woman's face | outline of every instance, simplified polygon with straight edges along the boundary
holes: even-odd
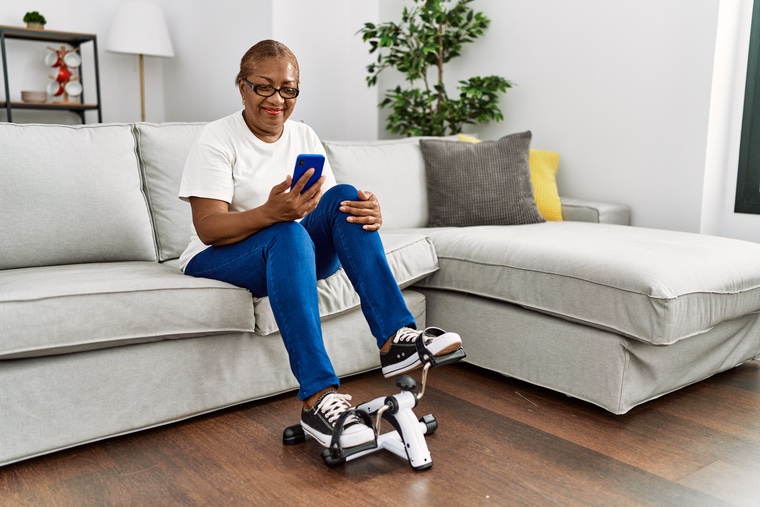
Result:
[[[255,93],[247,83],[242,80],[239,84],[240,91],[245,103],[243,114],[245,120],[250,130],[260,139],[266,142],[274,142],[281,136],[285,122],[291,115],[295,106],[297,99],[283,99],[277,91],[269,97],[263,97]],[[270,85],[277,89],[298,87],[298,73],[292,63],[284,59],[266,59],[257,64],[253,73],[247,76],[247,80],[254,85]]]

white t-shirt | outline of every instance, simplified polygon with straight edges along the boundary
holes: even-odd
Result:
[[[287,174],[292,174],[297,155],[304,153],[317,153],[325,155],[325,151],[315,132],[307,124],[291,121],[285,123],[282,136],[274,143],[263,142],[251,133],[240,111],[206,125],[192,147],[185,164],[178,197],[187,202],[191,196],[226,201],[229,205],[229,210],[236,212],[248,210],[262,205],[267,201],[272,188],[285,180]],[[179,258],[180,267],[183,271],[192,257],[209,246],[200,241],[194,227],[192,227],[192,236],[188,246]],[[322,188],[326,190],[337,183],[326,159],[323,170],[326,180]]]

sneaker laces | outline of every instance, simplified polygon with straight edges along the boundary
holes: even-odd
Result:
[[[393,343],[412,343],[416,341],[421,334],[420,331],[408,327],[404,327],[397,331],[393,338]]]
[[[352,398],[349,394],[340,394],[336,392],[332,392],[325,395],[318,405],[317,410],[323,413],[331,425],[334,426],[336,422],[341,415],[352,407],[349,402]],[[359,422],[359,418],[352,414],[346,419],[346,424],[355,422]]]

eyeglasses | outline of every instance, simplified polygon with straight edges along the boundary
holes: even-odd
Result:
[[[288,87],[275,88],[270,85],[256,85],[244,78],[243,80],[257,95],[265,97],[272,97],[277,91],[283,99],[294,99],[299,95],[300,91],[298,88]]]

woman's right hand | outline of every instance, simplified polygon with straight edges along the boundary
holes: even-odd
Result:
[[[325,176],[320,177],[309,189],[301,193],[306,184],[313,173],[315,169],[310,169],[303,174],[290,191],[292,178],[289,174],[282,183],[274,186],[270,192],[268,200],[263,206],[265,213],[276,222],[285,221],[291,221],[303,218],[315,209],[322,195],[322,186],[326,178]]]
[[[259,207],[241,212],[229,212],[229,203],[219,200],[194,197],[189,198],[196,231],[203,244],[221,246],[236,243],[265,228],[278,222],[291,221],[302,218],[315,209],[322,195],[322,186],[325,180],[324,175],[302,195],[301,191],[313,173],[313,169],[306,172],[289,192],[292,176],[287,176],[283,182],[274,186],[270,192],[267,202]]]

